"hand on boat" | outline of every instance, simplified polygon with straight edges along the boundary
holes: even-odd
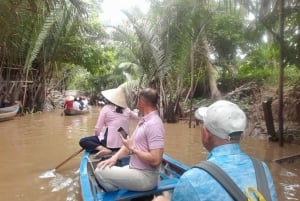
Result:
[[[116,159],[113,155],[112,157],[106,160],[102,161],[97,164],[97,167],[103,169],[106,167],[110,167],[116,164],[117,162],[117,157]]]
[[[152,198],[152,201],[167,201],[171,200],[166,197],[161,195],[160,196],[156,196],[153,200]]]

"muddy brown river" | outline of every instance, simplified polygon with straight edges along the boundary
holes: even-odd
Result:
[[[81,137],[91,135],[98,116],[98,107],[93,107],[92,113],[79,116],[66,116],[62,115],[62,110],[35,114],[18,117],[10,121],[0,122],[0,150],[1,154],[0,163],[0,201],[81,201],[79,178],[79,165],[81,154],[75,157],[56,170],[54,173],[55,177],[47,178],[40,178],[40,176],[53,169],[67,158],[80,149],[78,142]],[[300,152],[300,145],[292,144],[287,144],[283,147],[279,147],[278,143],[269,142],[264,136],[258,136],[254,137],[246,136],[242,140],[241,145],[243,150],[255,157],[265,160],[271,170],[277,190],[279,200],[300,200],[300,158],[280,164],[272,160],[282,157],[295,154]],[[199,125],[189,129],[187,121],[175,124],[165,124],[166,134],[166,145],[165,152],[176,159],[188,165],[193,165],[205,159],[207,154],[206,150],[202,147],[200,139],[200,130]],[[134,129],[136,122],[131,122],[131,131]]]

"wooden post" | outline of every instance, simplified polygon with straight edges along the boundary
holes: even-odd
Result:
[[[272,99],[270,96],[267,100],[263,101],[262,107],[263,106],[264,117],[268,134],[270,135],[270,140],[275,141],[278,139],[275,131],[273,118],[271,105],[272,103]]]

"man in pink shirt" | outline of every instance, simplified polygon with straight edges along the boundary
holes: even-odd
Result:
[[[108,103],[100,110],[99,116],[97,122],[95,126],[95,131],[94,136],[90,136],[81,138],[79,143],[81,147],[92,153],[97,152],[95,156],[98,157],[109,154],[113,151],[118,151],[123,144],[121,139],[119,136],[118,128],[122,127],[128,134],[129,130],[129,123],[130,119],[138,119],[138,114],[130,110],[127,106],[124,91],[120,88],[116,88],[103,91],[102,90],[102,94]]]
[[[106,191],[114,191],[120,189],[120,188],[137,191],[145,191],[153,189],[157,184],[159,177],[159,168],[162,161],[164,146],[164,132],[165,134],[163,123],[157,111],[158,95],[156,90],[149,88],[147,88],[140,91],[137,107],[143,116],[136,127],[136,128],[132,135],[126,139],[120,134],[120,138],[122,139],[123,145],[119,151],[110,158],[99,163],[95,171],[95,174],[98,180]],[[128,166],[120,167],[114,166],[118,159],[128,155],[130,155],[130,161]]]

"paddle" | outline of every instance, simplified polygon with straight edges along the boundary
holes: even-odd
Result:
[[[84,150],[82,147],[81,149],[74,153],[69,157],[54,168],[54,171],[56,171],[56,169],[57,169],[63,165],[71,159],[80,153]]]
[[[38,177],[42,178],[46,178],[55,177],[55,171],[67,162],[76,156],[84,150],[82,147],[81,149],[77,151],[70,156],[65,160],[58,165],[53,169],[44,173],[40,176]]]

